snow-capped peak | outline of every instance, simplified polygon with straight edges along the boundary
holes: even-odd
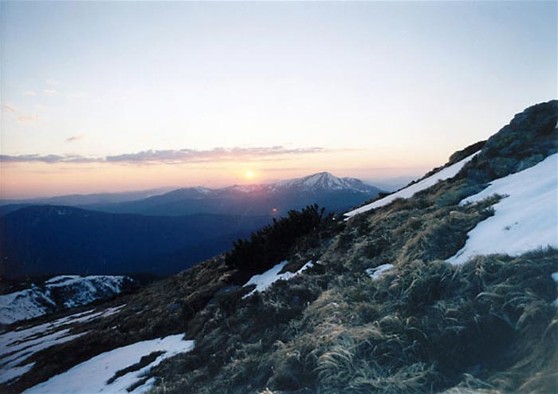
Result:
[[[213,190],[219,194],[229,192],[235,192],[247,194],[283,192],[287,190],[304,191],[354,191],[368,193],[377,191],[377,189],[360,181],[359,179],[346,177],[342,178],[337,177],[328,172],[321,172],[308,176],[280,181],[269,184],[259,184],[235,185],[221,189]]]
[[[349,177],[341,178],[337,177],[328,172],[322,172],[299,178],[289,180],[281,181],[272,185],[276,188],[296,188],[306,190],[314,189],[315,190],[353,190],[364,191],[369,187],[359,180],[355,178],[347,178]]]

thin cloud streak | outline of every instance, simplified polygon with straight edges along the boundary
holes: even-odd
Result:
[[[10,112],[15,113],[20,112],[19,109],[18,109],[12,105],[11,105],[7,103],[3,103],[2,105],[2,109],[6,111],[6,112]]]
[[[13,114],[16,118],[15,118],[17,122],[30,122],[42,120],[39,115],[25,112],[19,108],[12,105],[8,103],[2,103],[1,107],[3,112],[9,113]]]
[[[65,140],[65,142],[69,143],[81,140],[85,138],[85,134],[79,134],[70,137]]]
[[[169,150],[150,150],[127,154],[115,155],[103,157],[89,157],[77,155],[40,155],[36,154],[20,155],[0,155],[0,162],[9,163],[35,163],[39,162],[50,164],[79,163],[150,164],[171,164],[192,163],[213,162],[239,160],[251,161],[256,160],[263,160],[275,158],[280,159],[284,156],[297,156],[328,152],[329,150],[319,147],[288,149],[281,146],[266,147],[244,148],[239,147],[231,148],[215,148],[211,150],[195,150],[191,149]]]
[[[73,163],[89,163],[102,162],[102,159],[89,158],[77,155],[47,155],[29,154],[27,155],[19,155],[15,156],[9,155],[0,155],[0,162],[9,163],[35,163],[40,162],[50,164]]]
[[[41,117],[39,115],[33,114],[22,114],[17,117],[17,121],[20,122],[30,122],[37,121],[41,120]]]

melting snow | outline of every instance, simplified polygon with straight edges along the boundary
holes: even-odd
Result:
[[[293,277],[301,273],[307,269],[312,267],[313,265],[312,261],[309,261],[302,267],[297,271],[293,273],[291,272],[287,272],[280,274],[278,273],[284,268],[288,261],[283,261],[262,274],[255,275],[242,287],[246,287],[252,285],[256,285],[256,288],[249,293],[243,296],[243,298],[247,298],[257,292],[262,292],[266,290],[274,283],[279,280],[288,280]]]
[[[380,279],[387,272],[393,269],[395,265],[391,264],[384,264],[377,267],[367,269],[366,272],[370,277],[371,279],[376,280]]]
[[[31,356],[36,353],[52,346],[68,342],[86,334],[86,332],[70,335],[70,328],[64,328],[71,324],[72,325],[85,322],[97,318],[109,316],[119,311],[123,306],[111,308],[95,313],[91,310],[71,315],[51,322],[38,325],[24,329],[11,331],[0,334],[0,383],[5,383],[21,376],[29,371],[33,367],[33,363],[28,361]]]
[[[475,255],[482,255],[498,253],[504,253],[510,255],[518,255],[534,249],[549,247],[558,248],[558,154],[554,154],[538,164],[525,170],[493,181],[485,190],[462,201],[461,204],[478,202],[495,194],[507,196],[494,205],[495,214],[480,223],[468,233],[468,239],[464,247],[454,256],[447,261],[454,264],[463,263]]]
[[[137,384],[150,369],[159,364],[165,359],[180,353],[191,351],[194,347],[194,340],[183,340],[183,335],[179,334],[161,338],[139,342],[103,353],[84,362],[59,375],[54,376],[48,380],[25,391],[25,393],[38,393],[42,394],[55,393],[128,393],[128,388]],[[118,372],[139,362],[142,357],[158,351],[164,352],[148,365],[129,372],[119,377],[109,384],[108,382]],[[149,379],[131,392],[136,393],[141,393],[149,391],[154,383],[154,379]]]
[[[415,194],[432,186],[440,181],[452,178],[462,169],[464,165],[470,161],[478,152],[477,152],[460,161],[437,172],[429,177],[422,180],[399,191],[383,198],[344,214],[348,218],[386,205],[399,198],[410,198]]]

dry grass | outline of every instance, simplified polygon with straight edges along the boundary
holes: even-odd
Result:
[[[156,372],[165,378],[166,392],[256,392],[268,389],[274,392],[363,392],[438,392],[454,388],[461,390],[478,390],[488,392],[526,390],[547,391],[556,389],[555,371],[549,366],[556,361],[557,325],[556,308],[549,303],[556,298],[556,289],[549,275],[558,269],[558,252],[549,250],[514,258],[499,256],[480,257],[464,266],[456,267],[438,260],[427,263],[419,260],[408,262],[376,282],[352,270],[334,278],[312,272],[274,287],[272,291],[248,301],[238,300],[237,308],[229,315],[213,304],[213,320],[196,337],[197,349],[160,369]]]

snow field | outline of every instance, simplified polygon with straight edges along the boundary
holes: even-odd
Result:
[[[69,334],[70,330],[67,326],[78,324],[89,321],[93,319],[109,316],[118,312],[123,306],[111,308],[98,312],[93,313],[95,310],[90,310],[58,319],[52,322],[42,324],[23,329],[10,331],[0,334],[0,383],[6,383],[14,379],[18,378],[32,369],[33,363],[28,361],[31,356],[36,353],[49,347],[71,341],[87,333]]]
[[[496,194],[504,197],[494,205],[495,214],[481,222],[468,233],[468,238],[465,246],[447,261],[453,264],[462,264],[474,256],[501,253],[512,255],[519,255],[528,251],[547,247],[558,248],[558,154],[554,154],[536,165],[517,173],[492,181],[489,187],[477,194],[463,200],[461,204],[475,203]]]
[[[181,353],[191,351],[194,347],[194,340],[183,340],[183,334],[178,334],[156,339],[139,342],[103,353],[74,367],[69,370],[25,391],[28,394],[35,393],[39,394],[80,393],[143,393],[149,391],[154,383],[154,379],[149,379],[131,391],[127,390],[141,381],[142,377],[152,368],[159,364],[165,359]],[[154,352],[163,352],[151,363],[136,370],[130,371],[115,379],[112,383],[107,383],[117,372],[127,368],[139,362],[141,358]]]

